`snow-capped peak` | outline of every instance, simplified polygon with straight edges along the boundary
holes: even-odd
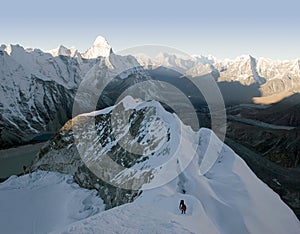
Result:
[[[25,52],[25,51],[24,47],[23,47],[18,44],[14,45],[10,44],[6,45],[1,45],[0,49],[4,51],[9,55],[13,55],[11,54],[14,53],[14,52],[18,54],[18,53],[22,53]]]
[[[97,36],[97,37],[94,42],[93,45],[96,46],[110,46],[106,39],[102,36]]]
[[[203,55],[199,55],[195,54],[190,56],[194,58],[198,61],[204,64],[208,64],[212,65],[212,64],[216,63],[217,59],[217,58],[211,55],[206,55],[208,56]]]
[[[0,46],[2,47],[5,52],[7,52],[8,55],[10,55],[12,51],[12,46],[10,45],[5,46],[7,45],[5,45]]]
[[[100,36],[98,36],[94,42],[91,48],[90,48],[83,54],[82,55],[83,58],[90,59],[96,58],[101,56],[104,57],[108,57],[112,52],[112,48],[104,37]]]
[[[51,55],[55,57],[61,55],[71,57],[73,57],[78,54],[78,52],[76,48],[72,47],[69,49],[62,45],[61,44],[58,48],[48,51]]]

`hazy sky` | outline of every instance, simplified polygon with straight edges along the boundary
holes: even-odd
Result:
[[[289,59],[300,58],[300,0],[273,1],[255,0],[249,1],[237,0],[217,1],[213,0],[201,1],[192,0],[176,1],[153,0],[149,1],[133,0],[120,1],[110,0],[104,1],[86,0],[82,1],[66,0],[50,0],[46,1],[38,0],[1,0],[0,5],[1,10],[0,17],[0,44],[20,44],[26,47],[36,47],[46,50],[52,49],[62,44],[68,47],[74,46],[83,52],[92,44],[97,35],[104,35],[115,51],[142,44],[159,44],[171,46],[191,54],[211,54],[220,58],[232,58],[242,54],[251,54],[257,57],[261,56],[276,59]]]

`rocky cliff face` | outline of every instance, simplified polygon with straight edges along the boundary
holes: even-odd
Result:
[[[72,100],[77,86],[80,81],[80,68],[77,60],[72,58],[62,56],[54,57],[38,50],[28,51],[19,46],[7,46],[0,51],[0,78],[1,82],[0,91],[0,106],[1,112],[0,127],[1,131],[0,142],[1,147],[27,142],[33,138],[41,132],[54,131],[66,121],[71,115]]]
[[[39,153],[32,167],[33,170],[42,169],[40,170],[57,171],[74,175],[76,181],[83,187],[97,189],[101,197],[105,202],[107,208],[109,208],[132,201],[136,197],[141,186],[151,180],[157,169],[151,165],[151,160],[162,160],[166,162],[170,159],[172,151],[171,144],[176,144],[178,131],[180,128],[180,123],[178,119],[163,110],[162,106],[155,102],[140,103],[128,97],[117,105],[107,109],[89,114],[84,114],[72,119],[65,124],[55,136]],[[95,125],[91,128],[90,123],[95,119]],[[118,124],[112,125],[113,120]]]

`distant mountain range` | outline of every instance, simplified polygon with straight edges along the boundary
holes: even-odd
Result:
[[[208,74],[212,75],[218,83],[225,100],[226,104],[246,102],[251,102],[254,97],[259,104],[261,97],[268,97],[273,94],[272,100],[277,100],[279,95],[284,97],[299,90],[300,78],[300,65],[299,60],[283,61],[275,61],[263,58],[256,59],[249,55],[239,57],[233,60],[219,60],[211,56],[194,56],[182,57],[175,54],[161,53],[153,57],[149,57],[141,54],[135,57],[130,55],[126,56],[116,55],[104,37],[99,36],[88,50],[82,54],[75,48],[69,49],[63,46],[47,52],[41,51],[40,49],[24,48],[18,45],[1,45],[0,50],[0,144],[2,149],[42,138],[44,134],[52,134],[71,117],[74,97],[80,84],[87,86],[87,93],[81,100],[91,100],[91,95],[97,95],[98,88],[89,93],[95,87],[100,87],[108,77],[117,77],[105,91],[97,105],[100,108],[114,104],[120,93],[139,81],[151,80],[154,73],[162,80],[164,72],[157,70],[161,67],[171,70],[175,70],[179,76],[167,80],[182,88],[186,87],[186,92],[192,92],[187,83],[178,79],[182,73],[196,78],[200,78]],[[88,102],[82,103],[86,111],[91,111],[92,106],[96,106]],[[194,93],[185,93],[192,97]],[[146,86],[143,91],[148,92]],[[92,79],[83,79],[90,76]]]

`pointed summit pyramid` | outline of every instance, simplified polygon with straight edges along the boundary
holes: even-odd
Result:
[[[96,58],[101,56],[104,57],[108,57],[112,52],[112,48],[104,37],[100,36],[98,36],[91,47],[84,53],[82,55],[83,58],[90,59]]]

